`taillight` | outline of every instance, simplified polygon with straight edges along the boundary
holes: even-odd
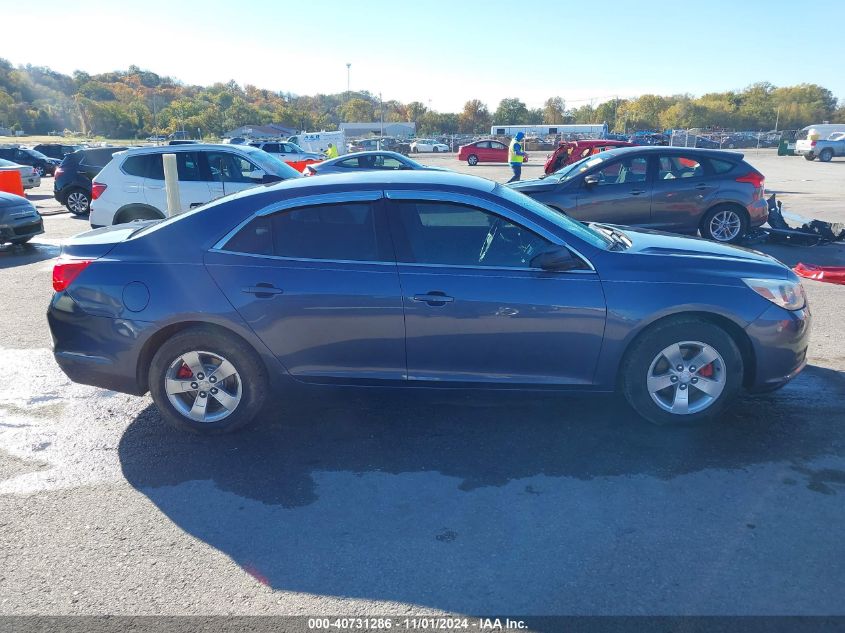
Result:
[[[52,278],[52,284],[55,292],[60,292],[68,288],[77,277],[93,260],[73,259],[68,259],[60,257],[56,262],[53,269]]]
[[[100,183],[96,182],[92,182],[92,200],[97,200],[107,188],[107,184]]]
[[[814,140],[810,142],[811,147],[815,147],[817,145],[817,141]]]
[[[752,171],[742,176],[735,178],[736,182],[746,183],[750,183],[756,188],[763,188],[765,178],[760,172]]]
[[[54,174],[54,177],[58,177],[58,176],[62,175],[64,170],[60,167],[56,167]]]

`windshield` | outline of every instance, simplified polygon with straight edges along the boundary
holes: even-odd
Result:
[[[48,159],[48,157],[42,153],[36,150],[30,149],[26,149],[28,150],[22,150],[26,153],[35,158],[42,159]]]
[[[497,185],[494,192],[511,202],[520,206],[564,229],[578,238],[597,248],[605,249],[613,243],[612,239],[594,229],[587,226],[513,189]]]
[[[589,156],[562,168],[547,176],[551,178],[556,178],[559,182],[563,182],[569,180],[574,177],[603,162],[605,160],[597,155]]]
[[[295,152],[300,153],[305,153],[305,150],[295,143],[289,142],[288,144],[292,147]]]
[[[301,177],[301,173],[275,156],[263,151],[249,152],[249,157],[258,164],[258,166],[267,173],[279,176],[285,179]]]

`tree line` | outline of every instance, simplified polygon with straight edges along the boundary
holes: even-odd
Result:
[[[304,130],[336,129],[342,121],[416,121],[418,134],[484,134],[495,124],[607,123],[612,131],[626,131],[702,127],[751,130],[792,129],[823,121],[845,122],[845,105],[840,105],[830,90],[812,83],[779,88],[767,82],[754,83],[741,91],[710,93],[697,97],[688,94],[667,96],[648,94],[629,99],[616,99],[569,108],[563,96],[549,97],[541,108],[530,108],[517,97],[502,99],[493,113],[480,99],[468,100],[460,113],[439,113],[416,101],[405,104],[395,100],[383,101],[367,91],[308,96],[266,90],[250,85],[241,86],[233,80],[204,87],[187,84],[131,65],[127,70],[92,75],[78,70],[70,76],[46,68],[28,65],[16,67],[0,57],[0,126],[36,135],[67,131],[89,136],[119,139],[143,138],[155,132],[169,133],[184,129],[190,136],[217,137],[241,125],[261,125],[273,122]]]

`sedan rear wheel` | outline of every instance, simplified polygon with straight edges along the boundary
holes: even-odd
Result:
[[[35,166],[34,169],[36,173],[39,177],[44,177],[45,173],[45,172],[44,168],[40,166]]]
[[[164,419],[177,429],[206,434],[228,433],[242,428],[252,422],[264,403],[267,381],[262,363],[253,350],[237,339],[212,328],[198,327],[180,332],[163,344],[153,358],[149,372],[149,382],[151,394]]]
[[[824,148],[819,154],[819,160],[822,162],[826,162],[830,161],[833,157],[833,150],[829,148]]]
[[[705,320],[691,317],[681,317],[656,325],[642,334],[627,353],[621,369],[622,389],[629,403],[643,417],[656,424],[671,424],[712,420],[736,396],[742,384],[743,364],[741,353],[731,336],[719,326]]]
[[[84,215],[89,212],[90,199],[83,191],[77,189],[69,193],[66,200],[66,206],[74,215]]]

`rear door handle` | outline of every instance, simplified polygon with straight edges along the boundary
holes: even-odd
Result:
[[[630,192],[632,196],[633,195],[640,195],[646,193],[646,190],[642,190],[636,189]]]
[[[271,298],[276,295],[282,294],[283,290],[276,287],[268,283],[259,283],[256,285],[242,288],[242,292],[249,294],[253,294],[259,298]]]
[[[696,191],[697,190],[703,190],[708,188],[708,185],[704,183],[701,183],[695,186]]]
[[[432,291],[426,294],[417,294],[412,297],[414,301],[427,303],[428,305],[435,306],[442,306],[454,300],[453,298],[440,291]]]

